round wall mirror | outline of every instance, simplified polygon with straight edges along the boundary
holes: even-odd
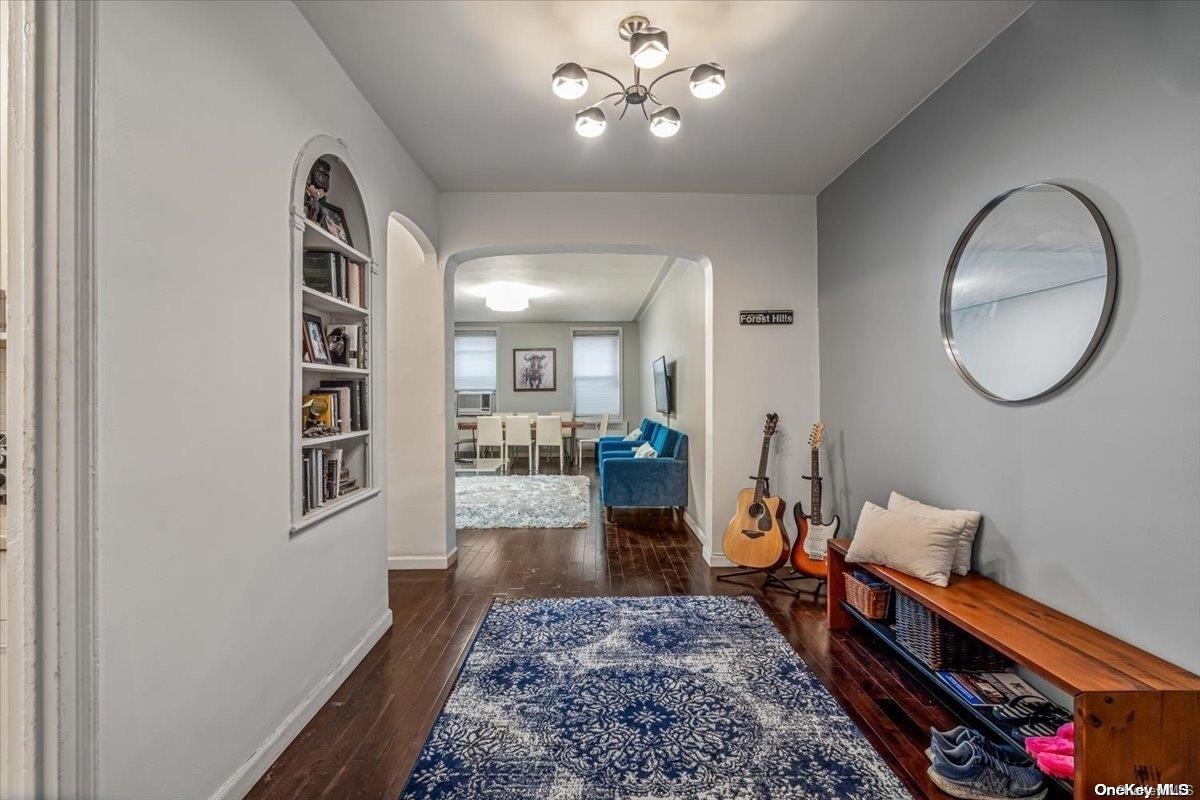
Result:
[[[1043,398],[1066,385],[1081,371],[1100,344],[1114,306],[1117,282],[1116,259],[1111,233],[1096,206],[1078,191],[1057,184],[1040,183],[1016,188],[992,200],[971,221],[957,243],[946,272],[941,295],[941,322],[945,348],[957,371],[976,391],[1000,403],[1021,403]]]

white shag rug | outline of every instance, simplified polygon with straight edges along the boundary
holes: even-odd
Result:
[[[506,476],[460,476],[456,478],[456,529],[537,528],[570,528],[587,527],[590,519],[590,482],[587,476],[557,475],[510,475]]]

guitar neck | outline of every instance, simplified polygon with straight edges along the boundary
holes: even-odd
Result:
[[[765,495],[766,477],[766,470],[768,458],[770,439],[770,435],[764,435],[760,456],[759,466],[756,475],[755,498],[755,502],[761,502]]]
[[[811,495],[810,518],[817,524],[821,524],[822,517],[821,504],[821,487],[822,483],[819,472],[819,450],[814,447],[811,451]]]

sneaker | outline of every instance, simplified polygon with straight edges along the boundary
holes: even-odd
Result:
[[[964,726],[959,726],[950,730],[943,732],[931,728],[931,748],[925,753],[933,761],[932,750],[952,750],[965,741],[973,741],[991,755],[1006,764],[1024,767],[1032,765],[1032,759],[1021,751],[1007,744],[998,744],[989,740],[977,730]]]
[[[1044,778],[1037,769],[1010,765],[989,754],[983,747],[967,739],[955,748],[944,751],[933,748],[933,762],[928,771],[931,780],[941,789],[952,796],[969,800],[1042,800],[1047,794]]]

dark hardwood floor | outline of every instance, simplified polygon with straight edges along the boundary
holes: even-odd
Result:
[[[592,522],[584,529],[459,531],[457,565],[446,571],[390,571],[389,589],[394,625],[251,791],[252,800],[360,798],[396,800],[432,724],[449,693],[466,647],[494,597],[645,596],[675,594],[754,594],[796,651],[837,699],[917,798],[946,798],[925,776],[929,727],[950,728],[960,721],[865,633],[828,633],[822,605],[775,590],[764,593],[718,581],[703,559],[699,542],[671,510],[617,510],[612,524],[604,525],[591,461],[583,468],[592,478]]]

